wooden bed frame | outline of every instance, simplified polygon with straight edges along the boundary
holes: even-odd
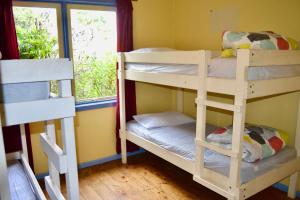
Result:
[[[127,164],[126,151],[126,139],[155,154],[183,169],[193,174],[193,180],[203,185],[225,197],[231,200],[238,200],[245,199],[280,181],[285,178],[290,176],[290,180],[288,196],[295,199],[298,176],[298,171],[300,171],[300,100],[299,106],[295,145],[298,157],[244,184],[240,184],[240,178],[242,154],[242,141],[244,129],[247,99],[298,91],[300,90],[300,76],[265,80],[254,80],[248,81],[248,66],[269,66],[280,65],[282,66],[300,64],[300,51],[264,50],[238,50],[237,55],[237,61],[236,78],[232,79],[216,78],[207,76],[208,66],[209,60],[221,53],[219,52],[202,50],[198,51],[183,51],[163,52],[141,53],[120,53],[118,60],[119,65],[118,76],[120,87],[119,93],[120,99],[120,114],[121,124],[120,133],[122,152],[122,162]],[[125,100],[125,80],[130,80],[190,89],[197,90],[197,123],[195,143],[197,144],[195,161],[189,161],[184,158],[140,137],[126,129]],[[227,150],[215,145],[205,142],[206,110],[207,106],[232,111],[233,113],[233,133],[232,150]],[[193,64],[198,65],[198,75],[184,75],[164,73],[150,73],[131,70],[126,70],[124,64],[128,62],[139,63],[182,64]],[[231,157],[230,166],[230,172],[228,177],[220,174],[204,167],[204,149],[206,148],[213,150],[221,154]],[[234,104],[230,104],[213,101],[207,99],[207,92],[226,94],[234,96]],[[183,111],[183,93],[180,89],[177,96],[177,107],[179,111]]]
[[[51,200],[61,200],[65,199],[60,190],[60,174],[65,174],[66,178],[67,192],[68,199],[73,200],[79,200],[79,192],[74,131],[74,125],[73,118],[75,115],[75,101],[71,91],[71,81],[73,78],[73,65],[71,61],[67,59],[57,59],[53,60],[6,60],[0,61],[0,83],[5,84],[47,81],[55,80],[59,81],[59,87],[60,93],[58,97],[41,100],[30,101],[14,103],[4,103],[0,104],[1,119],[0,126],[0,199],[5,200],[11,199],[7,169],[6,159],[17,159],[21,160],[25,171],[38,199],[43,200],[47,200],[34,174],[28,163],[28,158],[24,124],[39,121],[45,121],[45,133],[42,133],[40,138],[43,149],[48,158],[49,176],[45,177],[45,183],[46,189]],[[6,156],[5,154],[2,133],[2,126],[8,126],[20,124],[23,151],[14,153]],[[62,132],[63,150],[56,144],[56,139],[54,119],[61,119],[61,130]]]

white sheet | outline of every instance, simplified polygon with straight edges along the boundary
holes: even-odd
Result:
[[[11,195],[12,200],[36,200],[37,198],[35,195],[34,191],[22,166],[20,162],[18,161],[8,162],[8,171],[9,183]]]
[[[147,129],[142,126],[135,121],[131,121],[127,123],[127,129],[137,135],[157,144],[162,147],[170,151],[180,155],[186,159],[190,160],[194,160],[195,156],[195,143],[194,143],[196,128],[196,124],[192,123],[181,125],[176,126],[164,127],[152,129]],[[252,163],[242,162],[241,183],[245,183],[266,172],[296,157],[296,153],[295,149],[291,148],[286,148],[280,152],[276,155],[264,160],[260,161],[256,163]],[[205,167],[206,167],[224,175],[227,176],[229,175],[229,170],[230,158],[226,156],[217,153],[210,150],[205,150]],[[208,124],[206,132],[208,133],[214,130],[215,126],[209,125]]]
[[[150,64],[130,63],[126,63],[126,70],[134,70],[142,72],[155,73],[169,73],[191,75],[198,75],[198,66],[196,65],[167,64]],[[279,66],[257,67],[250,67],[248,73],[248,80],[260,80],[280,78],[287,77],[300,76],[300,65],[290,65],[288,66]],[[212,59],[209,66],[208,73],[208,77],[215,77],[231,79],[235,78],[236,67],[237,63],[236,64],[237,58],[222,58],[218,57]]]

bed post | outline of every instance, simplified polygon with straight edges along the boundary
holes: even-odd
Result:
[[[121,141],[121,149],[122,163],[125,164],[127,163],[127,156],[126,137],[126,116],[125,97],[125,65],[124,61],[125,61],[124,53],[120,52],[118,56],[118,69],[119,89],[119,99],[120,119],[120,127],[119,134]]]
[[[247,71],[250,64],[250,50],[238,50],[237,57],[236,80],[236,92],[234,98],[234,106],[233,121],[232,152],[234,156],[231,157],[230,168],[230,174],[229,176],[230,180],[229,187],[229,191],[234,195],[234,199],[237,200],[242,199],[242,195],[240,189],[241,184],[240,181],[241,162],[242,156],[242,150],[243,146],[242,145],[244,129],[245,125],[246,103],[246,95],[245,91],[247,91],[247,78],[248,80]]]
[[[183,114],[184,110],[184,90],[182,88],[178,88],[177,91],[177,110],[178,112],[182,112]]]
[[[211,57],[211,52],[209,51],[202,50],[198,53],[200,54],[199,58],[198,71],[199,82],[198,87],[196,103],[197,101],[197,114],[196,135],[196,144],[197,144],[197,141],[205,141],[206,139],[206,106],[205,102],[207,98],[207,94],[206,79],[208,71],[208,64]],[[195,175],[201,177],[201,172],[203,171],[204,165],[204,148],[202,145],[196,145]]]
[[[79,200],[80,197],[79,194],[78,169],[77,168],[76,147],[75,140],[74,121],[73,117],[69,117],[61,119],[61,129],[63,146],[64,146],[63,150],[66,156],[67,164],[68,167],[65,175],[66,179],[66,183],[67,193],[68,199],[73,200]],[[60,97],[68,97],[72,96],[72,91],[71,80],[61,80],[63,81],[59,81],[59,85]]]
[[[297,188],[298,176],[299,172],[297,172],[290,176],[290,180],[288,193],[288,197],[294,199],[296,198]],[[297,155],[299,158],[300,154],[300,98],[299,101],[298,110],[297,121],[297,125],[295,137],[295,147],[297,151]]]
[[[1,115],[0,117],[0,199],[5,200],[10,199],[10,195],[9,184],[7,167],[5,149],[3,137],[2,125],[1,120]]]

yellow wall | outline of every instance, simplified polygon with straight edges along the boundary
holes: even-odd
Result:
[[[174,17],[174,33],[175,47],[178,49],[221,49],[221,31],[228,29],[243,31],[254,31],[271,30],[294,38],[300,41],[300,11],[299,13],[300,4],[300,0],[276,0],[276,2],[272,0],[254,0],[250,1],[234,0],[175,0],[173,15]],[[263,124],[282,129],[287,131],[291,134],[290,144],[294,144],[294,136],[296,128],[296,118],[300,93],[293,93],[269,98],[260,99],[252,101],[248,101],[246,121],[252,123]],[[222,113],[209,112],[208,121],[220,125],[227,125],[231,123],[231,115]],[[195,115],[195,107],[193,103],[196,93],[188,90],[185,94],[185,112],[191,115]],[[212,96],[212,98],[224,101],[224,98]],[[225,101],[231,101],[230,99]]]
[[[116,154],[115,147],[115,109],[113,106],[112,108],[108,108],[77,112],[77,115],[75,120],[77,152],[78,163],[86,162],[114,155]],[[135,48],[150,47],[173,47],[172,19],[171,15],[172,9],[172,0],[141,0],[134,3],[134,44]],[[175,92],[165,87],[151,85],[147,84],[137,83],[137,104],[138,112],[157,112],[165,110],[171,110],[175,104]],[[47,159],[40,147],[39,137],[39,133],[43,131],[42,123],[35,123],[30,125],[35,171],[38,174],[43,173],[47,171]],[[58,127],[59,130],[59,123],[57,123]]]

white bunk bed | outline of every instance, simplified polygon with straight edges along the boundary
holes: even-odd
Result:
[[[0,81],[2,94],[0,107],[1,115],[0,127],[20,124],[21,131],[22,147],[23,151],[6,155],[3,141],[2,128],[0,128],[0,200],[21,199],[37,199],[44,200],[46,198],[28,162],[28,158],[24,124],[34,122],[45,121],[45,133],[42,133],[40,137],[42,147],[48,158],[49,176],[45,177],[45,187],[50,199],[65,199],[60,190],[60,174],[65,174],[67,189],[67,198],[71,200],[75,200],[79,199],[79,190],[78,181],[73,117],[75,116],[75,101],[71,91],[71,81],[73,78],[73,66],[71,61],[67,59],[48,59],[44,60],[4,60],[0,61]],[[63,146],[62,150],[56,143],[56,138],[54,120],[60,118]],[[59,81],[59,97],[50,97],[49,84],[52,80]]]
[[[300,101],[295,143],[296,153],[280,156],[287,159],[259,174],[245,181],[241,181],[242,163],[242,140],[245,124],[246,100],[254,98],[296,91],[300,91],[300,51],[264,50],[238,50],[233,73],[229,76],[212,74],[212,64],[221,52],[201,50],[202,51],[180,51],[137,53],[120,53],[118,60],[119,64],[118,77],[120,84],[120,114],[121,124],[120,133],[122,152],[122,162],[126,164],[126,139],[157,155],[192,174],[195,181],[231,200],[247,199],[258,192],[285,178],[290,176],[290,182],[288,196],[295,199],[298,174],[300,168]],[[125,113],[125,80],[130,80],[190,89],[197,90],[197,113],[195,141],[196,150],[195,159],[188,159],[179,153],[163,147],[163,142],[168,140],[153,138],[147,138],[137,126],[133,126],[134,122],[126,124]],[[233,132],[232,149],[228,150],[206,142],[206,106],[233,111]],[[204,156],[206,148],[228,158],[228,173],[224,174],[210,168],[204,161]],[[230,104],[207,100],[207,92],[226,94],[234,96],[234,104]],[[277,68],[282,71],[276,76],[271,76],[256,77],[248,74],[260,68],[267,70]],[[177,110],[183,111],[183,91],[178,89],[177,102]],[[188,71],[181,68],[192,68]],[[226,60],[221,63],[226,65]]]

